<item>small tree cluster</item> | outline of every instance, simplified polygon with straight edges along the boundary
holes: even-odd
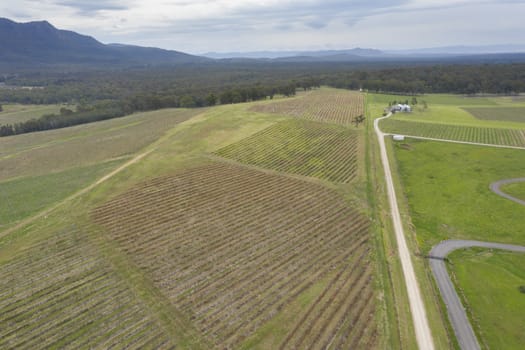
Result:
[[[364,122],[365,118],[363,114],[362,114],[358,116],[357,116],[352,119],[352,122],[355,126],[356,127],[360,126],[358,125]]]

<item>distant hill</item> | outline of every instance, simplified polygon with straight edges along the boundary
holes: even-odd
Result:
[[[393,50],[386,51],[367,48],[357,48],[342,50],[296,51],[262,51],[246,52],[204,53],[203,56],[216,59],[236,61],[243,60],[263,60],[273,62],[352,62],[458,62],[466,61],[471,62],[487,62],[500,61],[505,62],[524,61],[525,47],[514,45],[493,45],[491,46],[455,46],[436,48]]]
[[[89,36],[82,35],[72,31],[60,30],[46,21],[19,23],[0,17],[0,64],[7,65],[32,65],[75,64],[108,64],[123,65],[146,64],[168,64],[201,62],[209,59],[176,51],[117,44],[106,45]]]
[[[381,56],[383,52],[375,49],[357,48],[341,50],[300,51],[264,51],[242,52],[230,52],[222,53],[210,52],[202,54],[202,56],[216,59],[235,58],[267,59],[277,59],[295,57],[318,57],[316,58],[337,56],[341,57],[345,56],[352,57],[374,57]]]
[[[508,54],[525,53],[525,45],[503,44],[498,45],[468,46],[454,46],[438,47],[414,49],[394,50],[385,51],[389,54],[402,55],[414,55],[425,56],[432,55],[436,56],[459,55],[471,55],[494,54]]]

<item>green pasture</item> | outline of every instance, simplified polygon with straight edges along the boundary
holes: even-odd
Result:
[[[513,183],[504,185],[500,187],[501,190],[506,193],[519,199],[524,200],[525,200],[525,182],[521,182],[517,183]],[[525,170],[524,172],[524,177],[525,175]]]
[[[409,208],[411,218],[416,230],[418,243],[424,252],[428,252],[432,246],[445,239],[470,239],[521,244],[525,244],[525,207],[494,194],[489,188],[490,183],[498,180],[523,176],[523,164],[525,164],[525,151],[521,150],[503,149],[438,142],[434,142],[409,139],[402,143],[395,143],[393,148],[399,174]]]
[[[446,124],[467,126],[496,128],[525,129],[522,117],[517,116],[516,112],[525,108],[525,104],[523,100],[513,100],[509,97],[468,97],[460,95],[437,94],[421,95],[415,96],[418,102],[415,106],[411,104],[412,96],[377,94],[369,94],[369,101],[375,105],[375,115],[381,115],[385,107],[387,107],[389,102],[398,101],[409,101],[413,108],[412,113],[396,113],[392,119],[430,123]],[[497,115],[502,115],[496,119],[480,118],[469,112],[483,110],[497,111]],[[426,110],[423,105],[424,100],[427,104]]]
[[[122,163],[123,159],[96,164],[92,166],[75,168],[57,173],[52,173],[35,177],[21,178],[9,181],[0,182],[0,229],[4,228],[13,223],[28,217],[42,210],[94,182],[105,174],[109,172],[118,165]]]
[[[469,108],[464,108],[466,111],[473,115],[477,118],[483,120],[489,120],[504,121],[525,123],[525,107],[498,107],[490,108],[485,107],[483,108],[479,108],[467,107]]]
[[[33,105],[11,104],[2,104],[2,109],[3,109],[0,113],[0,125],[17,123],[26,121],[34,118],[38,118],[46,114],[56,114],[60,113],[60,109],[63,107],[71,109],[75,108],[70,106],[64,105]]]
[[[482,346],[491,349],[522,349],[525,342],[525,323],[524,319],[525,301],[525,293],[520,291],[520,287],[525,285],[525,254],[475,248],[477,249],[458,250],[449,255],[449,269],[461,297],[466,305],[467,312]]]

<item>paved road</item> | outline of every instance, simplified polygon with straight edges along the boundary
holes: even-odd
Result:
[[[514,197],[500,190],[500,186],[503,185],[520,182],[525,182],[525,178],[517,178],[513,179],[509,179],[501,180],[494,182],[490,185],[490,189],[497,194],[501,196],[517,203],[525,206],[525,201]]]
[[[378,125],[379,121],[390,116],[390,114],[385,117],[374,120],[374,128],[379,141],[381,158],[385,174],[385,178],[387,186],[387,192],[391,209],[391,213],[399,254],[407,291],[418,345],[419,349],[431,350],[434,349],[434,344],[427,318],[425,308],[420,292],[408,247],[406,241],[398,206],[385,144],[384,138],[385,134],[381,132]]]
[[[452,282],[448,274],[445,262],[446,256],[451,252],[457,249],[472,247],[477,247],[506,250],[525,253],[525,246],[466,240],[448,240],[440,243],[432,248],[430,255],[430,265],[443,299],[447,307],[448,314],[461,349],[466,350],[476,350],[481,349],[470,323]]]

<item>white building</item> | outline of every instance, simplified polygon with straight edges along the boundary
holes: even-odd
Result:
[[[393,140],[396,141],[404,141],[405,137],[404,135],[393,135]]]
[[[398,104],[393,106],[392,105],[391,110],[393,112],[411,112],[411,106],[407,104]]]

